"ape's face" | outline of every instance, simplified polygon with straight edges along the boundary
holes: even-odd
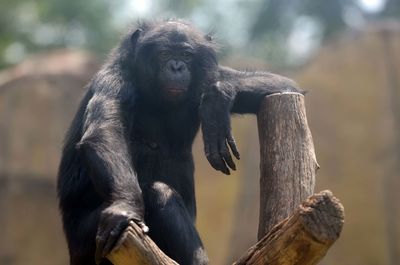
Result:
[[[192,63],[195,51],[187,42],[179,41],[159,48],[157,52],[157,57],[159,68],[158,77],[160,90],[164,96],[169,99],[178,99],[183,97],[186,95],[190,85],[192,76]]]
[[[159,99],[169,102],[179,102],[190,97],[199,98],[200,93],[203,85],[208,82],[210,74],[216,72],[216,67],[217,63],[214,50],[210,41],[202,34],[189,25],[174,20],[140,32],[140,36],[137,37],[135,66],[136,72],[136,77],[139,83],[139,89],[143,90],[144,94],[149,96],[153,99]]]

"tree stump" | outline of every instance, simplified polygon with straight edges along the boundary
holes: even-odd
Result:
[[[316,159],[312,137],[307,122],[303,95],[298,93],[285,93],[281,94],[273,94],[266,97],[261,106],[257,116],[260,146],[260,213],[258,235],[259,240],[270,231],[277,223],[291,215],[303,201],[313,194],[314,190],[316,171],[319,167]]]

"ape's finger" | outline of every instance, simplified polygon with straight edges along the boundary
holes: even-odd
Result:
[[[117,242],[119,238],[119,237],[125,228],[127,224],[124,222],[122,222],[120,223],[110,231],[106,242],[103,248],[102,253],[102,257],[104,257],[111,252],[111,251]]]
[[[230,172],[225,163],[225,162],[218,153],[206,153],[206,155],[207,159],[212,167],[217,170],[222,172],[227,175],[230,175]]]
[[[147,234],[149,231],[149,227],[146,225],[144,224],[146,223],[140,222],[138,223],[143,232],[143,233]]]
[[[205,153],[206,157],[210,164],[213,168],[219,171],[223,171],[223,169],[226,173],[226,170],[224,170],[224,167],[226,167],[224,162],[221,158],[219,154],[218,147],[218,142],[216,137],[213,137],[213,141],[207,142],[204,143]]]
[[[240,159],[240,155],[237,148],[236,143],[232,135],[230,133],[228,137],[227,136],[227,141],[229,146],[232,151],[233,155],[239,160]]]
[[[128,226],[121,234],[119,238],[116,242],[114,248],[116,249],[120,248],[123,243],[124,243],[127,238],[129,234],[129,231],[133,231],[134,228],[133,228],[135,224],[139,224],[137,225],[141,226],[140,223],[144,224],[143,222],[137,221],[133,219],[129,221]]]
[[[227,175],[230,175],[230,171],[228,167],[226,166],[225,162],[222,162],[222,168],[220,170],[221,172]]]
[[[224,138],[223,140],[219,142],[221,143],[219,144],[220,148],[220,153],[222,157],[226,163],[231,169],[236,170],[236,167],[234,163],[231,155],[225,140]]]
[[[116,231],[112,230],[110,233],[108,238],[106,242],[102,251],[101,256],[104,257],[108,255],[106,254],[109,254],[114,245],[115,245],[119,235]]]
[[[123,243],[124,243],[128,236],[128,233],[124,232],[117,241],[115,245],[116,250],[117,249],[120,248]]]

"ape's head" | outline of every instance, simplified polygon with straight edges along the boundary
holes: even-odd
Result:
[[[156,24],[148,23],[141,24],[130,36],[131,53],[130,60],[134,57],[131,66],[134,73],[134,78],[140,92],[146,99],[150,99],[154,102],[164,102],[175,103],[190,100],[190,99],[199,100],[202,88],[210,84],[214,83],[217,71],[217,62],[215,49],[215,45],[212,41],[210,35],[205,35],[186,22],[178,20],[170,20],[165,22]]]

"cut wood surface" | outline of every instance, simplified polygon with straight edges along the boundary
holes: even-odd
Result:
[[[314,193],[315,178],[316,170],[318,166],[316,159],[312,137],[308,126],[305,109],[304,96],[298,93],[280,93],[267,96],[263,101],[257,116],[258,120],[258,125],[260,145],[260,213],[258,235],[258,239],[261,239],[271,228],[294,212],[298,205]]]
[[[284,220],[277,225],[262,239],[237,261],[234,265],[260,265],[264,264],[269,265],[309,265],[318,264],[329,248],[336,240],[339,236],[343,227],[344,217],[344,211],[343,207],[337,199],[333,197],[330,191],[324,191],[320,193],[312,196],[298,207],[298,209],[288,218]]]

